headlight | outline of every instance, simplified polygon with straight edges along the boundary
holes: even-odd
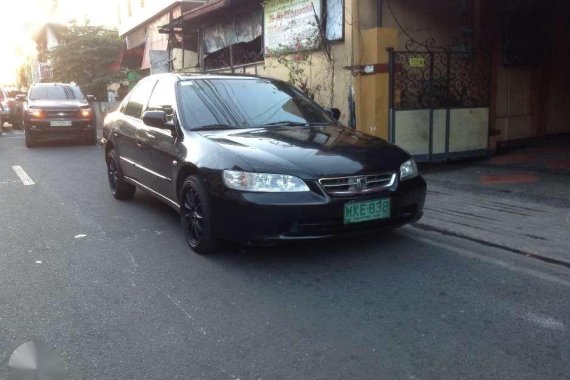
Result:
[[[227,170],[223,170],[223,180],[226,186],[230,188],[243,191],[260,192],[297,192],[310,191],[307,185],[300,179],[294,176],[277,174],[257,173]]]
[[[45,117],[44,111],[40,109],[29,109],[28,114],[33,118],[40,119]]]
[[[412,159],[411,159],[401,164],[400,169],[400,180],[404,180],[411,179],[419,175],[419,172],[416,164],[414,160]]]
[[[93,116],[93,112],[91,108],[82,108],[80,111],[80,113],[81,117],[87,119],[91,119]]]

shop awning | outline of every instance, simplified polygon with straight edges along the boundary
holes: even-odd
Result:
[[[249,11],[249,8],[252,10],[259,8],[259,2],[254,0],[215,0],[204,5],[194,8],[183,13],[183,15],[160,27],[160,33],[170,33],[179,32],[183,29],[196,29],[197,25],[193,22],[191,27],[188,25],[187,21],[201,22],[209,20],[214,21],[216,17],[222,12],[230,8],[242,11]],[[245,5],[251,5],[248,7],[242,7]]]
[[[204,5],[188,11],[183,14],[182,17],[183,21],[194,20],[203,16],[212,14],[212,13],[221,9],[226,8],[230,6],[231,0],[218,0],[210,2]]]

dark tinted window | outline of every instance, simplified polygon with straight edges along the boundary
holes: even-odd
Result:
[[[30,91],[29,100],[81,100],[85,98],[78,86],[64,85],[50,85],[48,86],[34,86]]]
[[[154,89],[148,103],[147,110],[161,110],[166,111],[167,115],[171,116],[174,108],[175,100],[175,96],[174,79],[164,78],[159,80]]]
[[[152,90],[157,80],[152,78],[139,82],[129,95],[129,99],[124,111],[125,114],[137,118],[141,118],[143,110],[147,103]]]
[[[184,127],[188,129],[214,124],[227,124],[242,127],[252,127],[275,123],[331,123],[335,122],[324,110],[294,87],[284,82],[264,79],[255,79],[237,78],[223,79],[191,79],[180,82],[179,89],[180,104]]]

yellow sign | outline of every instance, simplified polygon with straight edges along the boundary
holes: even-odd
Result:
[[[409,58],[409,66],[412,67],[424,67],[425,65],[425,58],[421,57],[413,57]]]

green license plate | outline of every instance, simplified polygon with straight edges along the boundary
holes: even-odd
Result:
[[[368,201],[346,203],[344,206],[344,224],[358,223],[361,222],[379,219],[389,218],[390,216],[391,207],[390,198],[379,199]]]

